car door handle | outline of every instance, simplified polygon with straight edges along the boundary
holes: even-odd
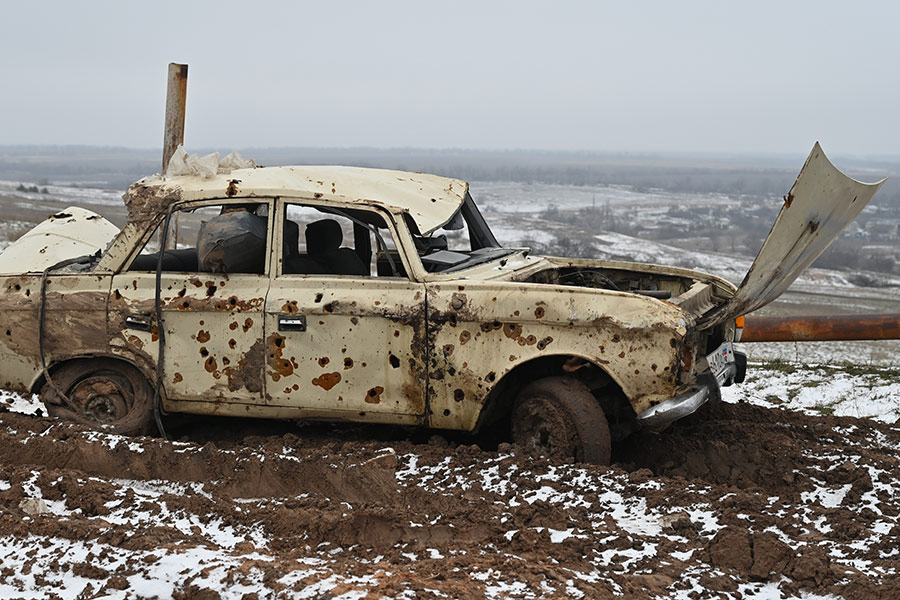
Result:
[[[306,317],[301,315],[279,315],[278,320],[278,331],[291,331],[306,332],[307,326]]]
[[[126,315],[125,320],[125,327],[142,331],[151,331],[151,316],[146,314],[141,315]]]

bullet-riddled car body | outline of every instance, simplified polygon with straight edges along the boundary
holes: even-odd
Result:
[[[374,422],[466,431],[510,425],[514,441],[579,460],[608,462],[610,433],[623,435],[638,425],[659,429],[717,396],[719,387],[742,379],[744,362],[733,349],[735,318],[777,297],[867,203],[878,186],[854,182],[833,168],[816,145],[787,200],[774,228],[740,289],[718,277],[684,269],[634,263],[543,257],[498,244],[462,181],[430,175],[348,167],[282,167],[241,169],[213,176],[150,177],[133,184],[125,195],[129,221],[121,231],[93,213],[72,207],[53,217],[0,253],[0,384],[9,389],[39,393],[52,413],[131,434],[150,430],[155,412]]]

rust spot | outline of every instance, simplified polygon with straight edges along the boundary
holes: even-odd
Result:
[[[499,329],[504,325],[499,321],[494,321],[490,323],[483,323],[479,326],[483,332],[489,332],[493,330]]]
[[[250,318],[246,318],[242,328],[244,333],[246,333],[253,325],[253,320]]]
[[[231,362],[229,358],[227,357],[223,357],[222,360],[224,366],[228,366],[230,363]]]
[[[199,351],[199,352],[201,356],[206,357],[209,355],[209,352],[207,348],[205,347],[201,347]]]
[[[450,305],[453,310],[461,310],[465,305],[467,301],[467,295],[459,293],[454,293],[451,300]]]
[[[640,370],[636,369],[635,369],[634,373],[635,375],[639,375],[640,374]]]
[[[465,393],[462,389],[458,388],[454,390],[454,400],[457,402],[461,402],[463,401],[465,397]]]
[[[282,307],[282,311],[287,314],[291,315],[295,314],[299,312],[296,301],[290,301],[285,303]]]
[[[205,368],[208,372],[212,373],[217,370],[217,363],[215,357],[209,356],[205,362]]]
[[[267,362],[272,371],[273,380],[276,381],[282,376],[290,376],[294,370],[294,364],[289,360],[283,357],[283,352],[285,345],[285,338],[278,334],[271,334],[268,339],[268,345]]]
[[[237,322],[233,322],[229,324],[229,329],[234,330],[236,330],[238,326],[238,324]]]
[[[447,358],[452,355],[454,350],[454,346],[451,344],[446,344],[443,348],[443,353],[445,358]]]
[[[619,358],[625,358],[626,355],[624,351],[623,351],[618,354]]]
[[[320,367],[324,368],[328,363],[329,365],[330,359],[327,357],[322,357],[318,359],[318,363]]]
[[[468,330],[463,330],[460,334],[459,336],[459,340],[461,344],[466,344],[471,338],[471,334]]]
[[[537,342],[537,347],[540,351],[541,350],[545,349],[549,344],[553,342],[553,338],[550,336],[548,336],[544,338]]]
[[[616,343],[620,342],[620,338],[618,334],[616,334],[612,337],[611,341],[614,343]]]
[[[399,330],[395,330],[394,333],[394,337],[398,337],[400,336],[400,332]]]
[[[344,369],[347,370],[352,368],[354,363],[351,357],[346,357],[343,362],[344,366]]]
[[[658,368],[658,365],[654,363],[651,366],[651,370],[655,372]]]
[[[341,374],[338,372],[324,373],[320,376],[312,379],[312,384],[322,388],[327,391],[331,389],[341,381]]]
[[[183,381],[183,377],[181,373],[176,372],[173,377],[173,382],[176,383]]]
[[[199,330],[197,336],[197,341],[201,343],[205,343],[209,341],[211,337],[209,332],[204,330]]]
[[[229,339],[228,344],[229,348],[234,349],[236,348],[236,341],[232,338],[233,339]]]
[[[505,336],[511,339],[516,339],[520,337],[522,333],[522,329],[520,325],[516,323],[507,323],[503,328]]]
[[[229,182],[225,192],[227,197],[232,197],[238,194],[239,192],[237,185],[242,180],[237,179],[233,179],[229,181]]]
[[[393,354],[389,354],[389,361],[393,369],[399,368],[400,364],[400,361],[398,357]]]
[[[383,386],[375,386],[368,391],[364,399],[366,403],[372,404],[376,404],[380,403],[380,397],[384,390]]]
[[[536,318],[539,319],[543,318],[543,317],[545,313],[545,309],[541,306],[539,306],[535,308],[534,313]]]

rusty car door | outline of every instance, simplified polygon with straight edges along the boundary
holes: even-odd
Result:
[[[281,273],[279,268],[266,301],[266,394],[269,405],[298,409],[300,417],[341,419],[409,424],[421,422],[425,413],[425,286],[402,275],[395,276]]]
[[[268,273],[223,273],[203,272],[198,266],[189,270],[163,270],[160,280],[160,307],[164,325],[163,382],[167,402],[179,402],[178,411],[215,412],[225,404],[264,405],[263,366],[264,301],[269,283]],[[155,311],[156,269],[146,265],[116,274],[113,279],[109,309],[110,329],[121,333],[113,342],[142,361],[155,365],[159,355],[159,330]],[[189,231],[190,235],[182,234],[176,250],[189,250],[195,245],[197,234],[189,228],[191,219],[199,223],[207,217],[202,212],[217,213],[221,205],[202,207],[181,216],[182,231]]]

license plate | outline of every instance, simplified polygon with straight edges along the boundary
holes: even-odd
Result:
[[[730,342],[725,342],[715,351],[707,355],[707,362],[712,373],[717,376],[725,370],[729,364],[735,362],[733,347]]]

